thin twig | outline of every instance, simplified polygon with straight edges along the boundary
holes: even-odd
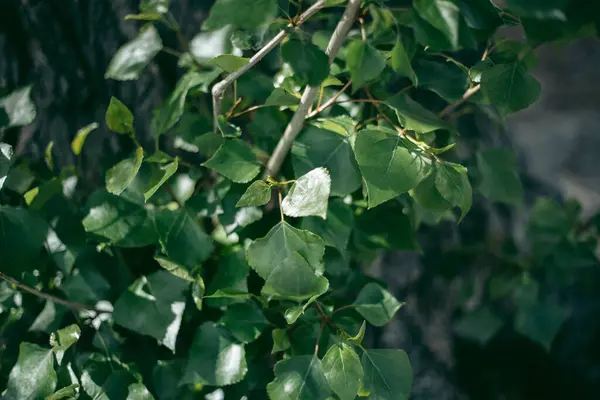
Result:
[[[72,310],[82,311],[80,310],[89,311],[93,311],[99,313],[107,313],[110,311],[100,310],[92,306],[89,306],[65,300],[42,292],[34,288],[28,286],[20,282],[15,279],[4,274],[0,272],[0,278],[14,285],[18,288],[25,292],[32,294],[36,296],[50,301],[64,306]]]
[[[340,307],[337,309],[333,311],[332,315],[333,315],[341,311],[349,308],[353,308],[355,306],[352,304],[348,304],[350,305],[345,305]]]
[[[235,118],[241,116],[245,114],[262,108],[269,107],[270,107],[270,105],[266,105],[264,104],[262,105],[258,105],[250,107],[237,113],[235,113],[230,116],[231,118]]]
[[[335,104],[337,99],[338,99],[351,84],[353,80],[349,80],[338,93],[321,106],[318,106],[317,109],[312,112],[308,115],[307,114],[307,118],[310,118],[316,115]]]
[[[281,221],[282,223],[285,220],[282,205],[282,195],[281,188],[278,188],[278,196],[279,206]]]
[[[252,68],[287,37],[289,30],[303,23],[312,16],[324,6],[326,0],[320,0],[300,15],[298,19],[281,31],[252,57],[250,59],[247,64],[227,76],[221,81],[214,85],[212,89],[213,103],[213,110],[214,132],[217,133],[217,121],[221,111],[221,105],[222,99],[227,88],[241,76]]]
[[[440,117],[444,117],[452,112],[458,107],[468,100],[472,96],[478,92],[481,88],[480,84],[477,85],[468,89],[467,89],[460,100],[445,107],[439,114]]]
[[[321,324],[316,342],[314,351],[314,355],[317,356],[319,348],[319,343],[321,339],[322,334],[324,330],[324,328],[327,322],[328,321],[324,319]]]
[[[300,103],[291,121],[287,126],[274,151],[267,165],[264,176],[276,176],[293,143],[294,140],[304,126],[306,117],[319,91],[318,87],[307,86],[304,92]],[[327,47],[326,52],[329,57],[329,64],[331,64],[335,58],[353,24],[360,5],[360,0],[349,0],[344,13],[334,31]]]

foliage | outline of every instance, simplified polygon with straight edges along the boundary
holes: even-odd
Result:
[[[161,50],[177,56],[182,76],[151,121],[138,121],[125,103],[112,97],[104,123],[130,144],[122,158],[104,167],[105,187],[92,189],[78,181],[81,166],[68,166],[55,176],[50,144],[45,164],[13,155],[13,146],[0,142],[0,252],[2,256],[0,292],[0,332],[7,344],[0,347],[0,384],[7,399],[125,398],[130,399],[190,399],[219,390],[228,398],[313,399],[409,399],[413,377],[408,357],[402,349],[369,349],[367,324],[379,327],[391,321],[403,304],[364,267],[384,250],[421,251],[416,232],[429,225],[462,222],[475,204],[523,206],[524,196],[514,154],[507,148],[489,148],[483,139],[474,144],[459,135],[472,115],[486,116],[491,124],[534,103],[542,89],[531,73],[536,45],[596,34],[600,19],[580,1],[560,2],[508,1],[505,10],[487,0],[319,1],[312,5],[320,18],[305,18],[295,1],[217,0],[194,42],[225,40],[230,52],[206,59],[183,42],[183,54],[163,46],[163,27],[182,35],[166,0],[142,0],[138,14],[126,17],[141,24],[139,35],[121,47],[107,67],[106,78],[122,81],[137,79]],[[513,242],[482,244],[481,253],[499,261],[486,284],[484,304],[462,314],[455,328],[457,334],[485,345],[508,320],[515,330],[548,349],[569,311],[538,288],[544,282],[574,281],[585,268],[596,265],[594,226],[580,223],[576,208],[540,198],[532,208],[527,233],[532,248],[517,250]],[[36,116],[28,85],[0,99],[0,127],[11,129],[31,123]],[[523,24],[528,39],[522,43],[505,39],[497,32],[501,27]],[[91,121],[74,138],[71,149],[77,157],[99,123]],[[259,177],[270,158],[286,162],[270,176]],[[287,125],[305,124],[298,138],[281,136]],[[353,25],[350,31],[328,38],[340,19]],[[307,105],[302,95],[304,86],[318,88],[319,96]],[[288,142],[289,155],[277,145],[280,140]],[[344,41],[340,51],[334,50],[336,40]],[[212,87],[214,109],[208,107]],[[149,135],[138,128],[149,125]]]

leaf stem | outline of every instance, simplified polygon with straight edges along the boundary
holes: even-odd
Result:
[[[99,313],[109,313],[109,311],[101,310],[91,306],[86,305],[65,300],[42,292],[36,289],[26,285],[13,278],[6,275],[0,272],[0,278],[12,284],[23,291],[32,294],[36,296],[64,306],[72,310],[83,311],[93,311]]]
[[[278,188],[278,197],[280,214],[281,218],[281,222],[284,222],[284,215],[282,205],[282,197],[281,188]]]
[[[478,92],[481,88],[481,84],[477,84],[477,85],[466,90],[461,99],[454,103],[450,104],[443,109],[439,114],[440,117],[444,117],[451,113],[458,107],[468,100],[472,96]]]
[[[349,304],[340,307],[333,311],[332,316],[340,311],[345,310],[343,309],[353,308],[354,306],[353,304]]]
[[[317,339],[315,346],[314,352],[314,356],[316,357],[318,353],[319,347],[319,343],[321,339],[324,328],[327,323],[327,320],[324,319],[321,323]]]

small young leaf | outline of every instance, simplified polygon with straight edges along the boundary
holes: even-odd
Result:
[[[235,342],[230,333],[224,328],[218,326],[211,322],[206,322],[198,328],[191,346],[184,376],[179,384],[198,384],[216,386],[225,386],[237,383],[243,379],[247,371],[247,367],[244,346]]]
[[[376,283],[368,283],[361,291],[353,304],[355,309],[371,324],[377,326],[383,326],[391,320],[396,312],[400,309],[403,304],[398,302],[391,294]]]
[[[405,147],[400,135],[382,130],[361,130],[357,136],[355,146],[356,159],[367,185],[369,208],[372,208],[414,188],[424,177],[426,173],[427,164],[419,154],[410,151]]]
[[[273,329],[272,334],[273,344],[273,348],[271,354],[277,353],[278,352],[285,351],[290,348],[290,342],[288,336],[287,329]]]
[[[398,349],[380,350],[372,350],[370,349],[363,352],[362,357],[362,362],[364,373],[364,390],[372,395],[370,397],[382,400],[408,400],[411,392],[412,382],[412,369],[408,357],[404,351]]]
[[[323,51],[313,44],[309,43],[304,43],[298,40],[293,39],[288,41],[281,46],[281,54],[284,61],[290,64],[295,76],[299,77],[303,81],[307,83],[311,86],[317,86],[323,82],[329,75],[329,66],[328,57]]]
[[[461,209],[461,215],[459,222],[462,220],[470,209],[472,204],[472,189],[468,177],[466,168],[460,165],[446,162],[440,164],[436,171],[436,179],[435,183],[437,189],[444,199],[453,205]]]
[[[88,135],[93,131],[99,127],[98,123],[94,122],[78,130],[75,137],[71,143],[71,148],[73,152],[76,156],[80,155],[84,144]]]
[[[326,219],[327,215],[327,207],[331,184],[331,180],[328,171],[324,168],[316,168],[296,180],[286,197],[283,199],[282,206],[284,214],[293,217],[309,216],[314,215]]]
[[[57,331],[51,334],[50,339],[50,343],[55,353],[58,364],[61,365],[65,352],[74,344],[78,341],[81,335],[81,330],[78,325],[73,324]]]
[[[261,206],[266,204],[270,201],[271,197],[271,186],[265,182],[261,180],[252,183],[236,204],[236,208],[237,207]]]
[[[518,62],[511,64],[502,64],[496,65],[484,71],[481,80],[481,90],[488,98],[505,116],[512,113],[519,111],[528,107],[536,101],[541,92],[541,85],[533,76],[528,73],[520,66]]]
[[[211,158],[202,165],[213,170],[238,183],[245,183],[253,179],[260,171],[260,165],[258,159],[246,143],[238,139],[231,139],[226,141]]]
[[[352,343],[357,345],[361,344],[364,338],[365,332],[366,334],[366,321],[363,321],[358,332],[355,336],[349,336],[345,339]]]
[[[363,380],[364,374],[360,359],[356,353],[351,347],[344,343],[340,343],[332,346],[327,352],[322,361],[323,370],[331,388],[341,400],[351,400],[355,399]]]
[[[249,59],[237,56],[230,54],[223,54],[216,57],[209,61],[209,64],[214,65],[220,68],[226,72],[230,73],[234,72],[242,67],[248,63]]]
[[[410,98],[407,94],[403,93],[386,100],[386,104],[395,110],[401,124],[405,129],[414,131],[420,133],[426,133],[441,129],[453,129],[450,125],[438,116],[424,107],[419,103]]]
[[[8,378],[7,389],[4,397],[8,399],[15,399],[19,400],[45,398],[53,393],[57,384],[57,376],[54,370],[53,350],[43,348],[35,344],[22,342],[19,348],[19,355],[16,364],[12,369]]]
[[[249,2],[246,0],[217,0],[210,10],[209,15],[202,26],[203,30],[216,30],[224,27],[228,25],[252,30],[268,24],[277,16],[277,0],[257,0]]]
[[[44,153],[44,161],[47,167],[52,171],[54,170],[54,164],[52,151],[54,146],[54,141],[50,141],[47,146]]]
[[[34,104],[31,99],[31,86],[26,86],[15,91],[0,99],[0,111],[3,110],[8,118],[8,127],[16,127],[28,125],[33,122],[36,116],[36,109]]]
[[[262,332],[270,323],[265,317],[260,308],[252,301],[228,306],[219,323],[229,330],[237,340],[243,343],[249,343],[258,339]]]
[[[107,125],[110,130],[117,133],[134,135],[134,126],[133,128],[134,117],[130,110],[122,102],[116,98],[112,96],[109,106],[107,110],[105,119]]]
[[[488,343],[503,325],[503,321],[487,307],[484,306],[461,317],[454,325],[454,330],[458,336],[477,341],[479,344],[484,345]]]
[[[0,190],[1,190],[8,175],[8,172],[11,164],[11,160],[13,155],[13,148],[8,144],[0,142]]]
[[[149,25],[134,39],[121,47],[113,57],[105,74],[105,79],[113,79],[122,81],[133,80],[137,79],[146,66],[164,46],[156,29],[153,25]]]
[[[410,59],[401,41],[397,40],[395,45],[392,49],[390,54],[391,56],[390,60],[391,66],[394,70],[394,71],[403,76],[407,77],[412,81],[415,86],[418,86],[418,78],[415,72],[412,67]]]
[[[477,153],[477,163],[478,169],[481,175],[481,183],[479,187],[479,191],[490,200],[517,205],[522,204],[524,195],[522,184],[517,171],[516,157],[510,149],[490,149]]]
[[[385,68],[386,62],[382,54],[376,49],[366,42],[358,40],[354,40],[348,45],[346,58],[348,67],[351,75],[353,90],[355,91],[366,83],[377,78]]]
[[[291,358],[277,362],[275,366],[275,380],[267,385],[267,390],[270,399],[277,400],[289,399],[302,400],[327,399],[331,394],[331,390],[325,376],[321,362],[316,356],[310,356],[306,355]]]
[[[110,193],[117,195],[120,195],[131,183],[137,175],[142,163],[144,155],[143,148],[138,147],[132,157],[122,160],[107,171],[106,178],[106,190]]]

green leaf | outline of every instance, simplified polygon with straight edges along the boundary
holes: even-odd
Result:
[[[156,229],[160,239],[161,246],[170,259],[191,269],[208,259],[213,251],[214,247],[212,240],[202,229],[198,223],[187,211],[183,210],[172,211],[165,209],[156,213],[155,218]]]
[[[253,179],[260,171],[260,165],[258,159],[246,143],[238,139],[231,139],[225,141],[212,157],[202,165],[219,173],[237,183],[246,183]]]
[[[459,221],[462,220],[470,209],[472,204],[472,189],[468,177],[466,168],[460,165],[446,162],[443,162],[437,167],[436,172],[435,184],[437,189],[444,199],[453,205],[461,209],[461,216]]]
[[[0,110],[4,109],[5,112],[8,117],[8,127],[16,127],[28,125],[33,122],[36,116],[36,109],[34,104],[31,99],[31,92],[32,86],[27,86],[16,90],[4,97],[0,98]]]
[[[339,134],[330,130],[322,129],[309,125],[294,142],[292,149],[292,160],[295,176],[299,177],[316,168],[323,167],[329,171],[331,182],[331,194],[341,196],[351,194],[361,186],[361,176],[347,134]]]
[[[262,292],[272,295],[277,295],[300,300],[322,292],[328,285],[326,279],[321,276],[324,267],[322,262],[325,246],[321,238],[310,232],[297,229],[285,222],[280,222],[263,238],[253,241],[247,249],[247,258],[250,265],[266,282]]]
[[[54,145],[54,141],[50,141],[47,146],[44,153],[44,161],[46,165],[50,171],[54,171],[54,165],[52,152]]]
[[[77,398],[78,392],[80,385],[75,383],[68,386],[64,387],[45,399],[46,400],[56,400],[69,399],[73,399]]]
[[[275,366],[275,380],[267,385],[267,392],[271,400],[304,400],[325,399],[332,394],[328,383],[320,360],[315,356],[305,356],[295,357],[277,362]]]
[[[542,1],[538,0],[506,0],[506,7],[520,17],[525,17],[543,20],[549,19],[550,20],[565,21],[568,17],[564,14],[568,4],[568,0],[546,0]]]
[[[122,134],[128,134],[133,137],[135,132],[133,125],[134,117],[131,112],[121,101],[112,96],[109,106],[107,110],[105,119],[108,127],[111,131]]]
[[[487,344],[495,335],[499,331],[503,324],[503,322],[492,310],[484,306],[462,316],[454,325],[454,330],[456,334],[462,337],[476,341],[481,345]]]
[[[132,203],[120,197],[101,190],[98,190],[90,196],[86,205],[87,213],[82,222],[85,230],[89,233],[106,239],[111,243],[120,247],[143,247],[157,242],[157,236],[152,221],[149,216],[147,210],[142,206],[138,204]]]
[[[325,241],[326,245],[334,247],[342,254],[345,254],[351,232],[354,226],[354,216],[351,208],[339,199],[329,201],[329,205],[326,220],[316,217],[309,217],[303,218],[301,225],[302,229],[313,232],[321,237]]]
[[[209,15],[202,27],[203,30],[216,30],[229,25],[252,30],[271,23],[275,18],[277,14],[277,0],[258,0],[250,2],[246,0],[217,0],[210,10]]]
[[[11,161],[13,154],[13,148],[8,144],[0,142],[0,190],[2,189],[5,181],[8,175],[9,170],[11,165]]]
[[[399,74],[407,77],[412,81],[415,86],[419,86],[419,80],[411,64],[411,60],[406,51],[403,44],[401,40],[397,40],[395,44],[390,53],[391,57],[390,60],[390,64],[393,70]]]
[[[71,148],[73,152],[76,156],[80,155],[84,144],[86,140],[88,135],[99,127],[98,123],[94,122],[79,129],[76,134],[75,137],[71,143]]]
[[[153,137],[157,137],[174,127],[176,123],[180,120],[184,112],[188,94],[193,89],[201,85],[210,83],[213,78],[205,73],[194,71],[190,71],[180,78],[175,88],[164,102],[154,111],[150,129]]]
[[[363,321],[363,322],[360,327],[358,333],[354,336],[348,336],[346,332],[345,335],[347,335],[346,340],[356,345],[360,345],[362,342],[364,338],[364,336],[366,332],[366,321]]]
[[[278,352],[285,351],[290,348],[291,344],[288,337],[287,329],[273,329],[272,334],[273,344],[273,348],[271,354],[277,353]]]
[[[549,303],[547,304],[538,304],[530,308],[520,310],[517,314],[514,321],[514,327],[516,331],[542,346],[546,351],[550,351],[553,341],[561,326],[568,316],[568,313],[562,308],[554,304]]]
[[[229,330],[236,339],[243,343],[249,343],[254,341],[259,338],[265,328],[270,324],[260,309],[253,301],[237,304],[229,305],[219,323]]]
[[[450,125],[438,116],[424,107],[419,103],[410,98],[407,94],[403,93],[386,100],[386,104],[395,110],[401,124],[405,129],[414,131],[420,133],[426,133],[441,129],[453,129]]]
[[[151,13],[151,12],[160,14],[164,14],[168,12],[170,4],[170,0],[142,0],[140,4],[139,8],[142,13]]]
[[[502,64],[496,65],[484,71],[481,80],[481,90],[493,104],[497,106],[500,111],[504,116],[519,111],[528,107],[536,101],[541,92],[541,85],[533,76],[528,73],[516,62],[512,64]]]
[[[61,365],[65,352],[74,344],[78,341],[81,335],[81,330],[78,325],[73,324],[57,331],[51,334],[50,339],[50,343],[55,353],[58,364]]]
[[[31,343],[21,342],[19,349],[19,355],[16,363],[10,373],[8,380],[6,393],[4,397],[13,400],[24,400],[44,398],[52,394],[56,388],[57,382],[57,376],[54,370],[53,350],[43,348]]]
[[[295,76],[299,78],[304,82],[313,87],[320,85],[329,75],[329,62],[327,54],[319,48],[313,44],[308,42],[304,43],[299,40],[292,39],[284,43],[281,47],[281,53],[283,60],[289,64]]]
[[[282,205],[283,213],[288,216],[295,217],[309,216],[314,215],[326,220],[327,214],[327,208],[330,191],[331,181],[328,171],[324,168],[316,168],[300,177],[295,181],[287,195],[283,200]]]
[[[219,258],[219,266],[216,273],[208,284],[207,291],[208,296],[213,296],[218,292],[222,294],[224,298],[214,298],[207,301],[208,305],[218,307],[240,302],[237,297],[241,295],[245,297],[249,296],[248,291],[247,279],[249,272],[249,266],[246,260],[244,249],[238,249],[234,251],[223,255]]]
[[[270,201],[271,197],[271,186],[265,182],[261,180],[252,183],[244,193],[240,199],[236,204],[236,207],[261,206],[266,204]]]
[[[36,265],[45,240],[48,229],[46,222],[37,214],[29,210],[5,206],[0,206],[0,248],[0,254],[2,254],[2,272],[15,278],[20,278],[23,272],[32,270]]]
[[[154,337],[171,350],[175,351],[176,340],[185,307],[185,300],[190,281],[181,279],[166,271],[158,270],[150,275],[141,277],[132,284],[127,291],[123,292],[115,304],[113,315],[115,323],[140,334]]]
[[[396,312],[400,309],[403,304],[398,302],[391,294],[376,283],[369,283],[362,289],[353,304],[354,308],[371,324],[377,326],[383,326],[391,320]]]
[[[455,63],[449,61],[443,62],[438,62],[422,59],[418,59],[415,63],[415,67],[418,72],[419,80],[419,88],[426,89],[432,91],[445,100],[450,103],[454,103],[461,100],[465,92],[469,88],[468,81],[469,81],[468,72],[464,67],[460,67]]]
[[[398,349],[380,350],[372,350],[370,349],[363,352],[362,357],[362,362],[364,373],[364,388],[366,392],[370,393],[370,398],[380,400],[408,400],[410,396],[412,384],[412,371],[408,357],[404,351]]]
[[[191,275],[188,268],[177,263],[167,258],[160,255],[155,255],[154,258],[159,264],[163,269],[180,278],[187,280],[191,282],[196,282]]]
[[[363,41],[357,40],[353,40],[348,46],[346,50],[346,61],[351,77],[353,90],[355,91],[366,83],[379,77],[381,73],[384,69],[386,64],[385,58],[379,51],[369,44]]]
[[[137,79],[143,70],[163,47],[161,39],[157,31],[153,25],[149,25],[134,39],[121,47],[114,55],[105,74],[105,79],[113,79],[122,81],[133,80]]]
[[[279,88],[275,88],[271,94],[270,94],[265,103],[265,106],[280,106],[287,107],[299,105],[300,99],[292,94],[289,93],[283,89]]]
[[[216,66],[229,73],[232,73],[241,68],[248,63],[249,59],[247,58],[237,56],[230,54],[223,54],[216,57],[209,61],[209,64]]]
[[[340,343],[332,346],[327,352],[323,359],[322,364],[323,370],[331,388],[338,397],[342,400],[351,400],[355,399],[363,380],[363,370],[360,359],[354,350],[345,343]]]
[[[207,321],[198,328],[191,346],[184,376],[180,384],[199,384],[215,386],[225,386],[237,383],[243,379],[247,371],[244,346],[235,342],[227,330]]]
[[[367,185],[368,200],[369,208],[372,208],[414,188],[423,178],[426,174],[427,164],[419,154],[409,150],[399,134],[381,130],[361,130],[357,136],[355,146],[355,153],[358,164]]]
[[[153,163],[150,176],[145,183],[143,188],[144,196],[144,200],[147,202],[156,192],[169,178],[175,174],[179,166],[179,162],[177,158],[173,161],[168,163]]]
[[[411,195],[420,206],[426,209],[441,212],[448,210],[452,208],[452,204],[445,199],[438,190],[436,186],[436,180],[437,170],[433,168],[430,172],[419,184],[412,192]]]
[[[479,191],[490,200],[504,203],[517,205],[522,204],[524,195],[522,184],[517,171],[517,166],[515,154],[510,149],[504,148],[499,148],[495,149],[490,149],[477,153],[477,163],[478,169],[481,175],[481,182],[479,187]]]
[[[438,50],[458,50],[464,47],[473,48],[477,45],[476,41],[465,22],[461,14],[459,6],[455,2],[448,0],[413,0],[413,17],[416,23],[416,34],[417,40],[426,46],[430,46]]]
[[[131,183],[137,175],[143,160],[144,152],[142,147],[138,147],[132,157],[122,160],[107,171],[106,178],[106,191],[115,195],[120,195]]]

